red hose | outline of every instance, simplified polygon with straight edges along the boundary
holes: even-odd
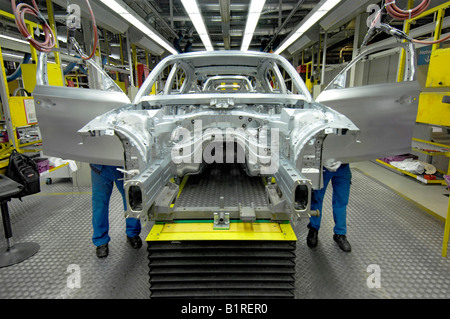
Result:
[[[89,0],[86,0],[86,3],[88,7],[92,20],[93,26],[94,40],[94,44],[93,49],[90,55],[89,56],[85,56],[82,54],[81,53],[81,58],[84,60],[88,60],[92,58],[94,55],[97,47],[98,41],[98,32],[95,17],[92,9],[90,5]]]
[[[15,18],[15,22],[20,32],[29,42],[36,50],[43,52],[51,52],[56,43],[55,40],[55,36],[51,28],[42,16],[36,3],[35,0],[32,0],[33,7],[25,3],[21,3],[17,5],[15,0],[11,0],[12,8]],[[36,41],[28,31],[25,21],[25,14],[30,14],[36,17],[42,26],[44,33],[46,39],[42,42]],[[91,59],[94,55],[97,47],[98,39],[98,34],[97,27],[94,14],[92,9],[88,0],[86,0],[87,5],[91,15],[93,24],[94,40],[94,46],[92,51],[90,55],[86,56],[82,54],[81,57],[83,60],[87,60]]]
[[[413,39],[412,42],[417,43],[429,45],[441,43],[449,39],[450,39],[450,35],[447,36],[442,38],[438,40],[433,41],[429,41],[419,40]]]
[[[386,9],[391,17],[401,20],[405,20],[410,19],[416,17],[425,11],[429,6],[432,0],[423,0],[419,5],[414,8],[410,10],[402,10],[395,4],[395,0],[387,0],[385,5]],[[438,40],[432,41],[427,41],[412,39],[412,42],[417,43],[430,45],[440,43],[450,39],[450,35],[442,38]]]
[[[396,0],[386,0],[385,6],[390,16],[396,19],[403,20],[409,19],[418,16],[428,8],[431,2],[431,0],[422,0],[422,1],[419,5],[414,8],[410,10],[405,10],[401,9],[395,4]]]
[[[11,0],[13,13],[14,13],[16,25],[17,25],[20,32],[29,42],[36,50],[43,52],[50,52],[55,45],[55,37],[52,30],[48,24],[42,16],[35,1],[36,0],[32,0],[33,7],[25,3],[21,3],[16,6],[16,0]],[[28,31],[25,21],[25,14],[30,14],[38,18],[39,21],[42,26],[44,33],[46,39],[42,42],[36,41]]]

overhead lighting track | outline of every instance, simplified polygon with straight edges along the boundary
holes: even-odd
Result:
[[[214,49],[211,42],[205,25],[196,0],[181,0],[182,3],[189,17],[193,24],[205,47],[207,51],[214,51]]]
[[[275,53],[279,54],[282,52],[293,43],[313,26],[324,16],[330,11],[339,3],[343,0],[323,0],[316,6],[317,10],[312,9],[311,13],[306,16],[300,23],[295,31],[285,40],[281,43],[280,47],[276,49]]]
[[[253,35],[261,14],[263,8],[266,0],[251,0],[245,29],[242,43],[241,47],[241,51],[247,51],[250,45]]]
[[[21,39],[14,37],[4,34],[0,33],[0,38],[2,38],[13,41],[29,45],[29,42],[26,40]]]
[[[173,54],[179,54],[169,43],[169,42],[161,37],[152,30],[143,19],[133,12],[123,1],[119,0],[100,0],[101,2],[123,18],[125,20],[128,22],[162,47]]]

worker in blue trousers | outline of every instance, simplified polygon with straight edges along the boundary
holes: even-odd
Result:
[[[339,161],[329,166],[324,166],[323,171],[323,188],[312,192],[311,201],[311,211],[318,210],[319,212],[319,216],[311,216],[308,226],[309,230],[307,237],[307,245],[312,248],[317,246],[318,242],[318,230],[319,232],[321,222],[323,201],[328,184],[331,180],[333,190],[332,199],[332,206],[334,222],[335,222],[333,239],[337,242],[339,248],[346,252],[351,252],[351,246],[346,237],[347,231],[346,217],[347,213],[347,207],[349,200],[349,196],[351,181],[351,177],[352,177],[349,164],[341,164]]]
[[[123,173],[119,171],[117,166],[100,165],[96,164],[90,164],[91,169],[92,189],[92,204],[93,214],[92,218],[93,230],[93,234],[92,238],[93,242],[96,247],[96,253],[99,258],[107,257],[109,253],[109,249],[108,244],[110,240],[109,231],[109,204],[114,185],[114,183],[121,194],[123,199],[124,210],[127,210],[126,199],[124,189]],[[141,227],[140,220],[135,218],[126,218],[126,229],[127,241],[133,248],[137,249],[142,246],[142,241],[139,235],[141,231]]]

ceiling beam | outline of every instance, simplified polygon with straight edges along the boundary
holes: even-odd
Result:
[[[219,0],[221,17],[222,21],[222,27],[224,46],[226,50],[230,50],[230,0]]]
[[[185,10],[189,16],[191,21],[193,24],[205,47],[207,51],[215,51],[212,44],[207,30],[200,11],[200,8],[196,0],[181,0]]]

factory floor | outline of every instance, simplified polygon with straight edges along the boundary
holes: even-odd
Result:
[[[370,162],[351,164],[353,177],[347,221],[349,239],[353,250],[349,253],[342,252],[332,239],[331,188],[327,191],[318,247],[311,249],[306,245],[307,217],[301,218],[293,228],[298,238],[296,252],[296,278],[295,297],[299,299],[322,298],[392,299],[403,298],[450,298],[450,258],[441,256],[444,225],[448,202],[447,191],[444,186],[424,185],[407,177],[398,175]],[[0,269],[0,299],[35,299],[39,298],[64,299],[145,299],[149,298],[148,263],[146,245],[136,251],[126,243],[125,226],[120,195],[116,189],[111,200],[110,223],[110,255],[104,259],[97,259],[91,239],[91,187],[75,187],[70,179],[54,179],[52,184],[46,185],[44,180],[39,194],[26,197],[21,201],[14,199],[9,203],[14,243],[33,242],[40,244],[39,253],[18,264]],[[143,227],[141,236],[144,241],[153,224],[149,223]],[[6,246],[3,229],[0,229],[0,246],[1,252]],[[74,271],[80,274],[79,281],[74,280]]]

